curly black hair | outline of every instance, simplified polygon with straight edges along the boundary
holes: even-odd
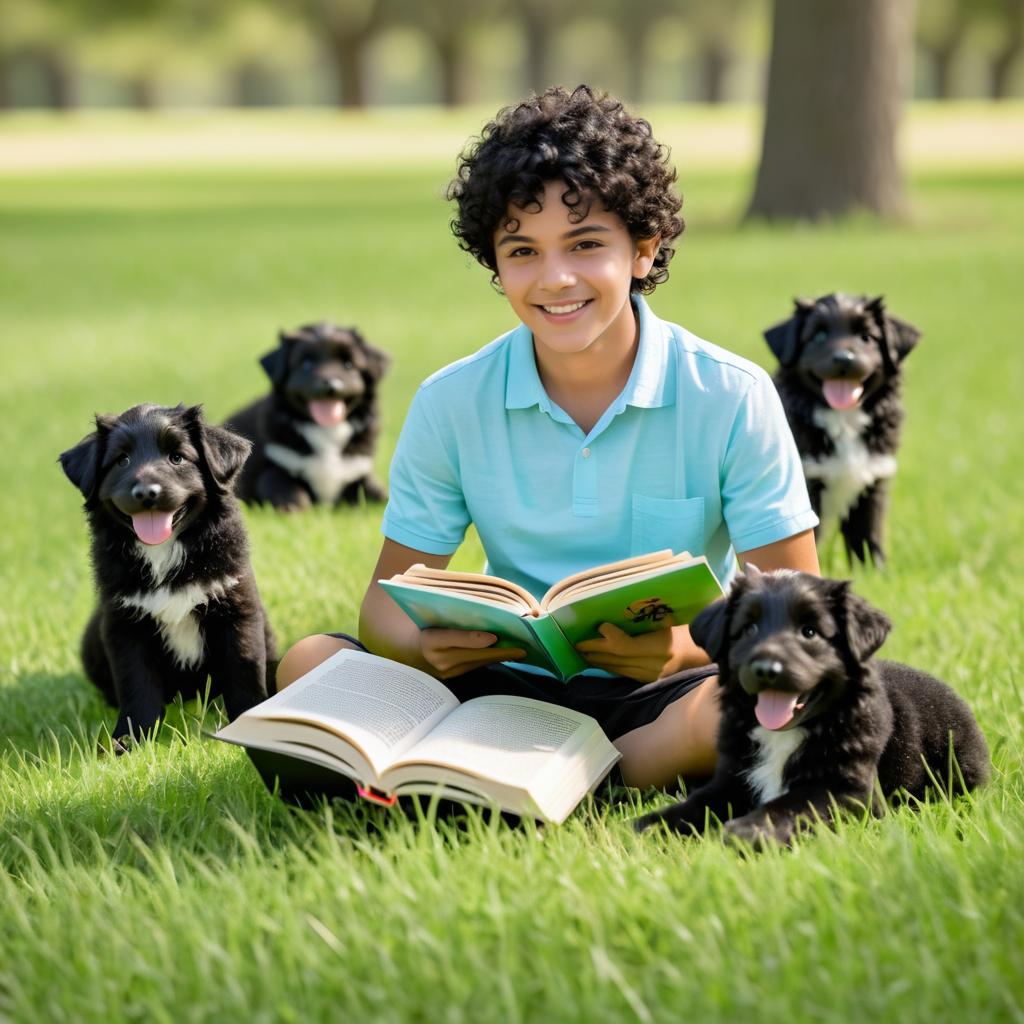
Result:
[[[510,204],[529,212],[540,210],[539,198],[549,180],[564,180],[568,188],[562,197],[574,222],[586,218],[594,198],[621,218],[634,241],[661,235],[660,247],[650,272],[642,279],[633,279],[631,290],[648,293],[668,278],[667,266],[674,253],[674,242],[685,228],[680,214],[682,201],[673,188],[677,173],[669,162],[669,149],[653,140],[650,123],[629,113],[616,98],[581,85],[571,92],[559,85],[502,110],[460,154],[456,177],[448,184],[447,199],[457,202],[457,216],[450,225],[461,247],[492,272],[492,281],[497,285],[494,232],[505,223],[514,231],[516,224],[507,217]]]

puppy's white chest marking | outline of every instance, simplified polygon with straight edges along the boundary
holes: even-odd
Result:
[[[294,476],[304,479],[309,485],[320,503],[331,505],[337,500],[343,489],[351,483],[368,475],[372,470],[372,457],[368,455],[345,456],[341,451],[355,433],[352,426],[347,420],[333,427],[325,427],[312,423],[297,424],[297,428],[312,448],[312,452],[305,455],[279,444],[269,443],[264,451],[268,458]]]
[[[153,546],[136,541],[135,546],[137,554],[146,565],[151,579],[154,585],[158,586],[171,574],[178,569],[185,559],[185,550],[182,544],[176,539],[168,543]]]
[[[203,640],[195,609],[216,598],[222,597],[239,582],[234,576],[205,583],[193,583],[182,587],[160,586],[152,590],[124,596],[119,599],[122,606],[150,616],[155,620],[165,645],[179,667],[185,669],[196,667],[201,663],[204,649]]]
[[[816,459],[806,458],[802,461],[806,480],[821,480],[824,485],[821,497],[821,510],[822,534],[827,535],[844,519],[855,504],[861,493],[879,480],[892,477],[896,470],[896,460],[891,454],[880,455],[869,452],[864,443],[863,434],[871,419],[862,409],[841,410],[818,408],[812,413],[815,424],[825,431],[833,442],[834,452],[831,456]]]
[[[806,737],[806,729],[798,726],[782,731],[770,730],[758,725],[751,730],[749,737],[758,749],[754,765],[744,773],[760,805],[784,794],[787,790],[783,782],[783,772],[788,761],[803,743]]]

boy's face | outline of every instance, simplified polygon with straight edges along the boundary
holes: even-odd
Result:
[[[560,198],[568,188],[563,180],[549,181],[538,199],[542,209],[532,212],[509,207],[510,226],[502,223],[495,233],[496,270],[504,293],[521,321],[532,331],[540,359],[546,354],[563,355],[593,351],[621,352],[635,341],[636,325],[629,298],[632,278],[643,278],[650,270],[657,251],[657,239],[634,241],[620,217],[594,200],[587,216],[581,221],[570,220],[571,209]]]

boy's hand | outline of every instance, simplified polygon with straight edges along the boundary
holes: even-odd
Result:
[[[693,642],[686,625],[657,630],[636,636],[629,635],[613,624],[605,623],[599,627],[600,638],[581,642],[575,648],[591,666],[642,682],[650,682],[689,668],[708,664],[707,654]]]
[[[493,633],[445,628],[428,628],[420,631],[421,654],[433,669],[437,678],[444,680],[458,676],[474,669],[501,662],[523,659],[526,652],[521,649],[493,647],[498,638]]]

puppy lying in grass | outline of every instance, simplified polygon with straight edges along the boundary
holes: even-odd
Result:
[[[878,813],[876,784],[885,798],[902,792],[920,798],[934,781],[950,794],[972,789],[987,780],[991,766],[985,740],[966,703],[945,684],[923,672],[899,663],[871,660],[892,627],[886,616],[850,591],[848,583],[791,571],[760,573],[750,565],[724,598],[704,609],[691,624],[692,638],[718,663],[721,713],[716,774],[682,802],[639,818],[634,825],[640,831],[661,823],[682,833],[703,833],[710,815],[724,822],[727,835],[757,845],[772,841],[789,843],[799,826],[831,820],[837,809],[870,807]]]
[[[267,666],[276,657],[273,638],[250,565],[247,538],[232,488],[251,447],[244,438],[204,422],[199,407],[138,405],[117,416],[96,416],[96,430],[59,457],[65,473],[85,498],[98,603],[84,633],[81,650],[85,673],[119,712],[112,736],[117,754],[153,729],[167,702],[179,693],[187,699],[203,693],[209,675],[212,696],[222,695],[230,719],[266,698]]]

